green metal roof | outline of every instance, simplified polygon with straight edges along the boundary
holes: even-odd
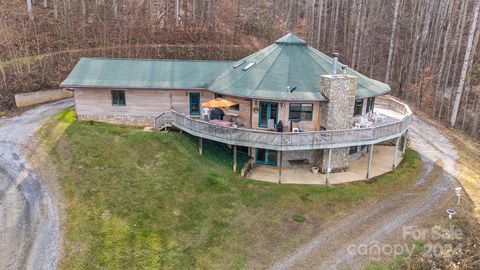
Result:
[[[292,34],[288,34],[269,46],[239,61],[228,69],[209,86],[210,90],[221,93],[240,96],[282,100],[327,100],[320,92],[320,79],[321,75],[331,74],[332,66],[332,58],[311,47],[304,41]],[[388,85],[369,78],[351,69],[347,69],[347,74],[358,76],[357,91],[357,98],[369,97],[383,94],[391,90]],[[337,73],[341,73],[341,63],[339,63]],[[297,87],[291,94],[287,89]]]
[[[81,58],[67,78],[61,83],[61,87],[90,87],[143,88],[162,88],[169,89],[206,88],[224,70],[232,65],[232,62],[224,61],[202,61],[180,60],[153,60],[131,59],[113,59],[91,58]]]
[[[331,74],[332,64],[332,58],[309,46],[303,40],[292,34],[288,34],[278,40],[273,44],[237,62],[221,61],[160,60],[122,59],[82,58],[77,64],[64,82],[59,86],[63,87],[139,88],[176,89],[205,88],[215,92],[237,96],[281,100],[328,100],[320,92],[320,79],[322,75]],[[384,94],[391,89],[388,85],[369,78],[351,69],[347,69],[347,73],[358,77],[356,97],[361,98],[370,97]],[[337,73],[341,73],[341,63],[339,63]],[[287,90],[297,88],[292,92]]]

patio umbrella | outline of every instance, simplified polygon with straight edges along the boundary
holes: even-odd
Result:
[[[226,99],[220,98],[216,98],[216,99],[204,102],[202,104],[203,107],[216,108],[223,108],[233,106],[239,104],[237,103]]]

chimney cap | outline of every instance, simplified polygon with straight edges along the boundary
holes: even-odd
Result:
[[[334,57],[338,58],[339,57],[339,53],[335,52],[334,54],[333,52],[333,57]]]

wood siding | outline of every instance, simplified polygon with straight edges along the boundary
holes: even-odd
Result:
[[[251,128],[251,106],[252,102],[251,99],[242,98],[231,96],[224,95],[224,98],[235,102],[239,104],[239,111],[231,110],[227,109],[226,111],[231,113],[235,113],[239,114],[238,120],[236,120],[244,126],[244,127]]]
[[[214,94],[206,91],[199,91],[151,89],[129,89],[125,90],[126,106],[112,106],[111,89],[75,89],[74,93],[76,110],[78,115],[110,115],[155,117],[164,112],[173,109],[182,113],[189,114],[189,92],[196,92],[201,93],[201,102],[207,101],[214,98]]]
[[[284,131],[290,131],[289,111],[289,107],[290,103],[306,103],[313,104],[313,112],[312,121],[303,121],[307,130],[310,131],[317,131],[321,128],[319,123],[321,118],[320,113],[320,109],[323,103],[319,102],[277,102],[279,104],[278,111],[278,120],[282,120],[284,127]],[[258,110],[259,106],[259,102],[262,101],[269,102],[269,100],[254,100],[251,112],[252,114],[252,127],[258,129],[266,130],[266,128],[258,127],[259,119],[259,114]],[[270,101],[275,102],[277,101]]]
[[[180,113],[186,114],[190,114],[189,93],[192,92],[200,93],[200,102],[208,101],[215,98],[215,93],[204,90],[179,90],[147,89],[129,89],[125,90],[126,106],[112,106],[111,89],[75,89],[74,93],[76,110],[78,115],[85,116],[121,116],[144,117],[155,117],[166,111],[172,109]],[[258,126],[259,116],[255,109],[258,107],[260,101],[270,101],[268,100],[252,100],[245,98],[230,96],[223,96],[227,99],[236,102],[240,105],[240,111],[228,110],[225,111],[239,114],[238,120],[243,126],[248,128],[265,129]],[[294,103],[313,103],[313,114],[312,121],[304,121],[307,131],[316,131],[320,129],[320,124],[322,117],[320,112],[322,104],[321,102],[291,102]],[[290,131],[289,110],[289,102],[278,102],[279,106],[278,115],[278,119],[284,123],[284,131]]]

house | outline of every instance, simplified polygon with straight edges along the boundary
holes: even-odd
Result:
[[[199,137],[200,147],[202,138],[219,141],[233,146],[236,154],[237,147],[246,148],[252,157],[251,167],[260,164],[278,167],[281,180],[281,168],[307,165],[317,167],[328,176],[332,172],[347,170],[351,161],[361,156],[378,143],[394,140],[398,150],[401,135],[406,134],[410,121],[411,110],[404,104],[384,95],[391,91],[388,85],[369,78],[339,63],[336,55],[332,58],[311,47],[304,41],[292,34],[288,34],[269,46],[238,61],[201,61],[82,58],[60,87],[73,89],[78,120],[92,120],[120,124],[162,127],[167,124]],[[238,104],[225,109],[233,125],[225,126],[203,121],[200,116],[203,103],[219,97],[232,101]],[[274,129],[281,120],[283,124],[283,132],[278,132]],[[385,110],[383,115],[373,110]],[[370,156],[366,179],[370,171]],[[396,149],[393,168],[396,158]]]

